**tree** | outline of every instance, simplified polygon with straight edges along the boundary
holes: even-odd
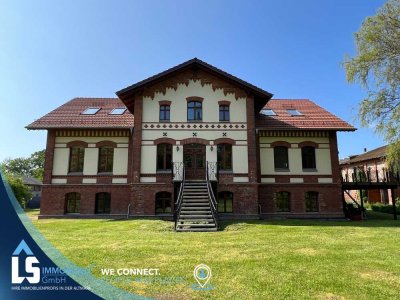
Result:
[[[15,177],[33,177],[39,180],[43,180],[44,168],[44,164],[45,150],[41,150],[33,153],[29,158],[23,158],[23,157],[12,159],[7,159],[3,161],[2,165],[4,173],[11,175]]]
[[[368,17],[363,23],[359,31],[355,33],[356,53],[354,57],[346,57],[344,63],[348,82],[361,84],[367,91],[367,97],[360,102],[358,117],[362,126],[375,125],[376,132],[382,135],[389,145],[387,156],[387,163],[397,171],[400,169],[400,124],[400,0],[389,0],[377,13],[375,16]]]
[[[16,177],[9,174],[7,176],[6,174],[7,181],[13,191],[13,192],[15,196],[22,208],[25,208],[25,206],[28,200],[31,199],[32,195],[30,189],[27,185],[25,185],[22,178],[20,177]]]

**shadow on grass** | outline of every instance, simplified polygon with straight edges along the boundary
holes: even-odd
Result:
[[[384,227],[389,227],[400,228],[400,220],[393,220],[393,216],[391,215],[379,213],[371,213],[367,212],[367,219],[362,221],[353,221],[345,219],[341,220],[325,220],[295,219],[280,219],[272,220],[274,219],[256,220],[225,220],[220,222],[219,226],[221,230],[225,230],[228,226],[238,224],[249,224],[271,226],[271,225],[282,226],[319,226],[333,227],[331,226],[340,227],[377,227],[375,228]]]

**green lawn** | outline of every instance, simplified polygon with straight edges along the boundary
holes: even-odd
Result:
[[[101,220],[37,220],[35,210],[28,212],[34,223],[50,242],[79,266],[86,267],[93,263],[96,267],[92,270],[95,276],[100,277],[100,268],[159,268],[162,276],[178,276],[186,278],[184,283],[174,284],[121,282],[114,285],[135,293],[161,299],[400,299],[400,220],[380,219],[383,214],[372,212],[369,220],[361,222],[284,220],[280,221],[247,221],[222,223],[223,231],[211,233],[175,233],[171,222],[154,220],[135,220],[123,221]],[[194,266],[204,262],[212,268],[212,278],[210,282],[215,289],[211,291],[195,291],[190,286],[195,283],[193,273]]]

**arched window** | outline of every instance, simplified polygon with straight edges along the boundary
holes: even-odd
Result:
[[[111,195],[110,193],[102,192],[96,194],[95,211],[96,214],[108,214],[110,213],[111,199]]]
[[[187,120],[190,121],[202,121],[202,102],[198,101],[188,101],[187,104]]]
[[[276,192],[274,195],[275,200],[276,212],[290,212],[290,192],[283,191],[281,192]]]
[[[158,214],[166,213],[170,213],[172,212],[171,201],[171,193],[167,192],[159,192],[156,194],[155,205],[155,213]]]
[[[114,148],[109,146],[99,147],[98,173],[105,172],[112,172],[113,170],[113,162],[114,152]]]
[[[218,166],[220,170],[232,170],[232,145],[230,144],[218,144],[217,149],[217,156]]]
[[[280,170],[288,170],[289,168],[288,152],[288,148],[284,146],[278,146],[274,147],[274,168],[279,171]]]
[[[78,147],[72,147],[70,148],[69,167],[69,172],[83,172],[84,157],[85,149],[86,148],[82,147],[76,146]]]
[[[306,208],[306,212],[317,212],[319,211],[319,207],[318,192],[312,191],[310,191],[305,193]]]
[[[233,211],[233,194],[232,192],[224,191],[218,193],[218,212],[223,213],[232,213]]]
[[[68,213],[80,213],[80,201],[81,197],[80,193],[72,192],[71,193],[67,193],[66,196],[65,212]]]
[[[302,158],[302,168],[305,169],[316,169],[316,168],[315,147],[310,146],[306,146],[301,148]]]
[[[163,143],[164,144],[158,144],[157,147],[157,170],[160,171],[167,170],[171,170],[172,164],[172,145]]]
[[[219,121],[222,122],[229,122],[230,120],[230,114],[229,105],[219,105]]]

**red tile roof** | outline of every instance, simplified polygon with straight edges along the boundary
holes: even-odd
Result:
[[[358,155],[355,155],[348,159],[343,161],[340,163],[341,165],[357,163],[363,162],[371,160],[380,159],[384,158],[386,155],[387,150],[387,146],[386,145]]]
[[[40,129],[63,128],[132,128],[134,125],[134,117],[127,109],[123,115],[110,115],[109,113],[115,108],[126,107],[119,98],[75,98],[35,121],[26,127],[28,129]],[[100,107],[101,109],[94,115],[83,115],[80,113],[89,107]]]
[[[276,114],[276,116],[266,116],[260,113],[256,117],[256,127],[261,129],[280,130],[297,130],[308,129],[329,130],[352,131],[356,130],[355,128],[346,122],[332,114],[308,99],[271,99],[264,108],[273,110]],[[297,109],[302,115],[300,116],[292,116],[288,114],[287,109]]]

